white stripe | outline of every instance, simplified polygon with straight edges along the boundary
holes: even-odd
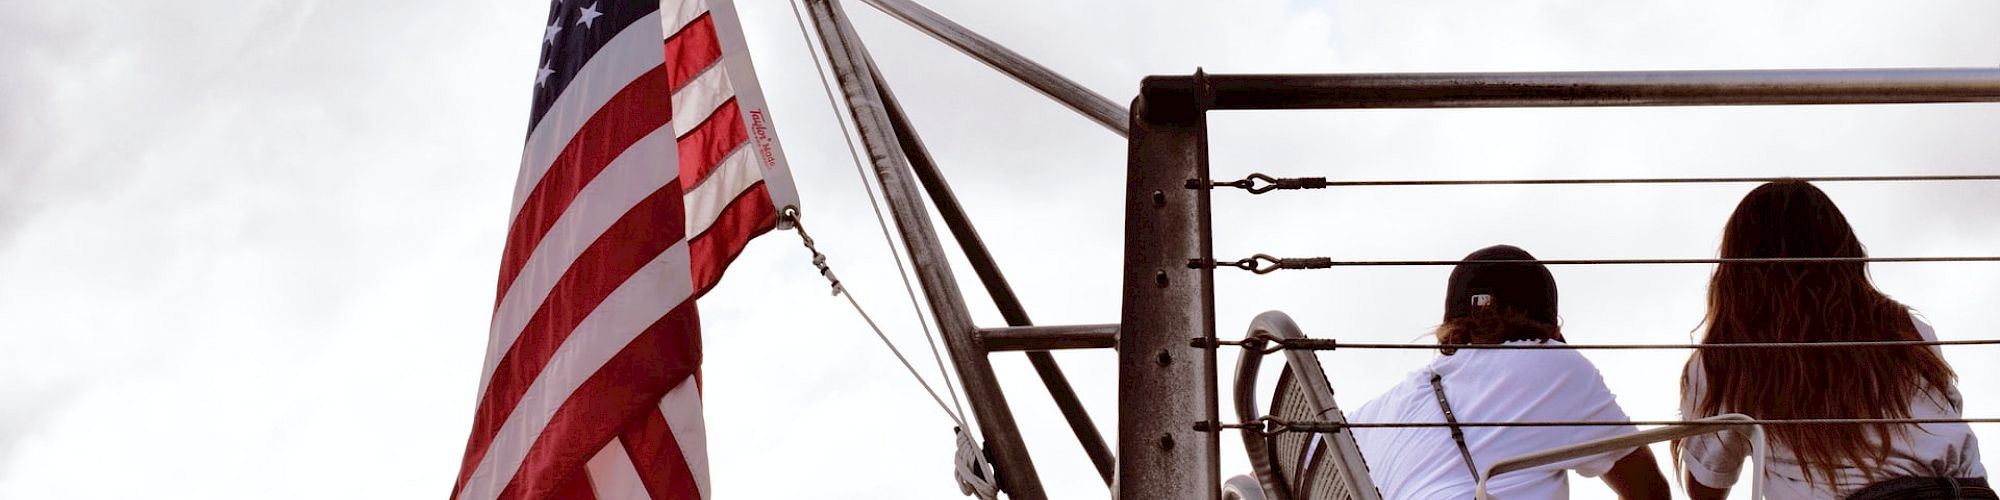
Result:
[[[676,181],[678,152],[673,132],[663,127],[636,142],[613,161],[583,188],[538,243],[500,301],[492,318],[488,348],[479,394],[483,396],[500,359],[511,347],[557,282],[569,269],[577,258],[613,224],[642,200],[660,188]]]
[[[457,500],[493,500],[518,472],[528,451],[561,406],[579,386],[648,327],[674,308],[687,300],[691,294],[689,250],[686,241],[681,241],[655,258],[626,281],[583,320],[552,357],[503,424]]]
[[[613,438],[608,445],[592,457],[586,465],[586,471],[596,499],[601,500],[651,499],[634,464],[631,460],[620,440]]]
[[[571,80],[530,133],[526,142],[509,221],[519,212],[526,198],[556,158],[589,118],[612,97],[638,77],[663,64],[664,54],[659,35],[650,28],[657,25],[659,13],[655,12],[629,26],[601,47]]]
[[[720,216],[730,202],[761,179],[761,172],[755,161],[755,156],[750,148],[739,146],[713,171],[686,195],[687,235],[691,239],[703,234]]]
[[[672,102],[674,129],[684,136],[709,117],[720,106],[734,95],[726,71],[721,64],[713,64],[700,75],[675,92]]]
[[[664,397],[660,405],[663,415],[677,442],[702,499],[707,499],[710,495],[708,466],[706,458],[705,426],[701,399],[695,377],[688,377]]]
[[[664,32],[662,38],[671,37],[708,10],[706,0],[667,0],[662,2],[663,24]]]

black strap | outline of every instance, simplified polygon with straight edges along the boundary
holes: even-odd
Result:
[[[1903,477],[1876,482],[1848,496],[1847,500],[1987,500],[1999,498],[1984,477],[1965,478],[1949,476],[1937,477]]]
[[[1459,425],[1454,413],[1445,395],[1441,381],[1441,374],[1433,371],[1430,378],[1430,382],[1439,405],[1441,409],[1452,437],[1456,444],[1465,464],[1475,483],[1481,478],[1465,440],[1463,430]]]

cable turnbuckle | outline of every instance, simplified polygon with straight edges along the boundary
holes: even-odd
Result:
[[[1325,177],[1308,177],[1286,178],[1274,177],[1260,173],[1252,173],[1242,179],[1231,181],[1215,181],[1205,183],[1198,179],[1191,179],[1186,182],[1188,189],[1215,188],[1235,188],[1244,190],[1252,194],[1261,194],[1276,190],[1320,189],[1328,187],[1328,183]]]
[[[1260,355],[1266,355],[1282,351],[1287,349],[1287,339],[1266,333],[1260,332],[1249,337],[1240,340],[1222,339],[1212,339],[1199,337],[1190,339],[1190,346],[1194,348],[1209,349],[1224,346],[1237,346]],[[1331,346],[1325,350],[1332,350]]]
[[[789,221],[801,239],[803,245],[812,254],[812,265],[818,269],[821,275],[829,281],[831,287],[832,295],[838,296],[845,291],[841,282],[833,272],[827,262],[827,257],[816,248],[815,241],[808,235],[799,212],[796,208],[786,207],[780,216]]]
[[[1250,257],[1229,261],[1220,261],[1212,259],[1190,259],[1188,266],[1195,269],[1231,267],[1259,274],[1267,274],[1283,269],[1324,269],[1333,267],[1333,260],[1329,257],[1283,258],[1260,253]]]

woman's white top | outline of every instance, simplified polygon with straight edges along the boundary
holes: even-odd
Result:
[[[1904,477],[1983,477],[1985,472],[1979,460],[1977,441],[1969,425],[1961,423],[1915,425],[1905,436],[1891,436],[1891,454],[1873,475],[1873,481]],[[1838,499],[1871,483],[1868,475],[1853,467],[1840,468],[1832,479],[1816,474],[1814,483],[1807,483],[1792,450],[1775,442],[1769,444],[1767,457],[1766,496],[1771,499]],[[1747,432],[1726,431],[1685,439],[1679,461],[1696,481],[1711,487],[1724,488],[1734,485],[1751,448]],[[1910,402],[1910,419],[1961,419],[1962,399],[1956,387],[1949,387],[1942,399],[1927,390]],[[1694,408],[1707,387],[1698,353],[1692,361],[1681,403],[1681,414],[1684,419],[1700,418]],[[1928,324],[1918,320],[1914,324],[1924,340],[1936,340],[1936,335]]]

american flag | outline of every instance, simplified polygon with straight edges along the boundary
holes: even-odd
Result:
[[[703,419],[698,384],[701,344],[694,300],[710,289],[751,238],[775,227],[779,206],[796,206],[796,196],[751,69],[734,9],[726,0],[560,0],[553,2],[544,33],[528,133],[518,176],[474,422],[452,496],[456,500],[571,498],[706,498],[709,493]]]

